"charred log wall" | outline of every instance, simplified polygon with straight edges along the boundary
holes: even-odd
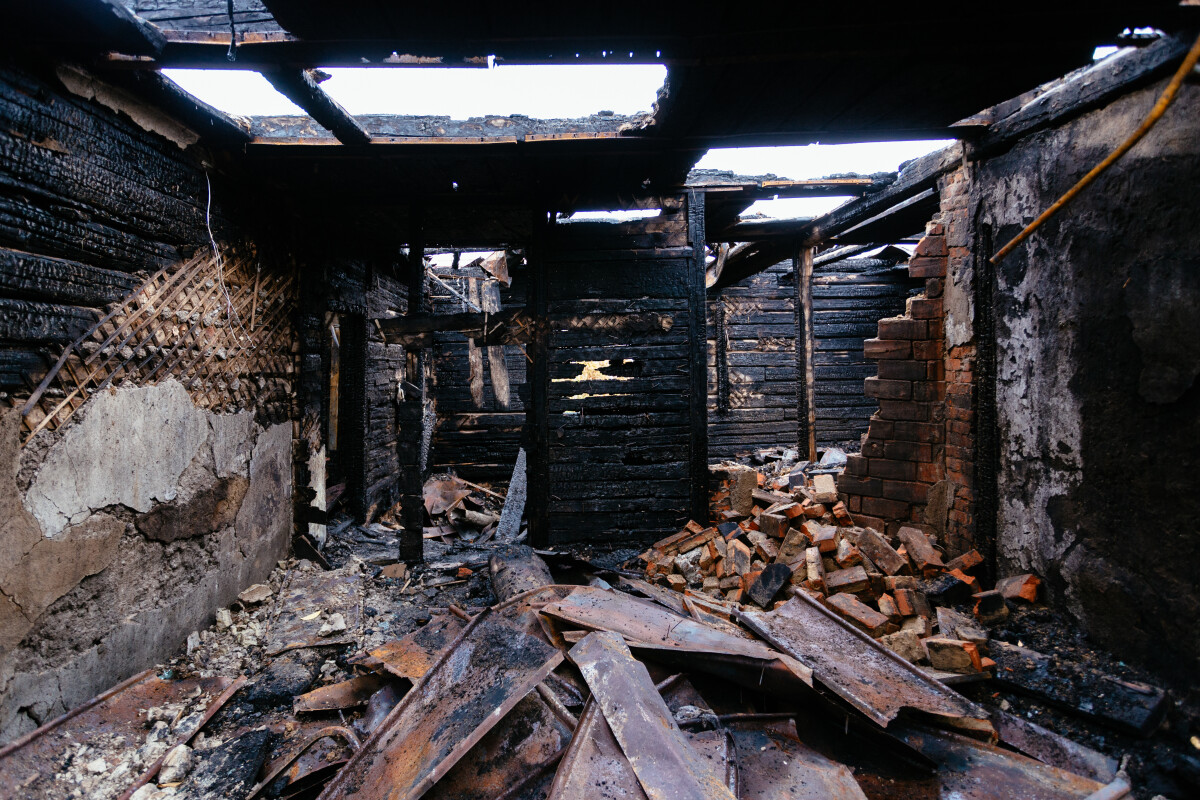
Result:
[[[797,367],[794,270],[790,259],[707,298],[708,372],[708,451],[710,459],[722,459],[773,446],[796,447],[798,440]]]
[[[528,399],[526,380],[527,358],[522,349],[514,345],[503,346],[511,390],[509,406],[506,410],[497,403],[491,381],[487,349],[483,350],[484,391],[482,407],[476,407],[471,396],[467,341],[464,334],[441,331],[435,335],[433,349],[437,425],[433,438],[431,464],[434,471],[451,470],[471,481],[508,481],[520,447]],[[511,286],[501,288],[501,306],[505,309],[525,307],[527,270],[513,270]],[[467,309],[461,300],[434,286],[433,300],[435,313],[454,313]],[[489,277],[480,267],[455,271],[446,277],[447,282],[466,294],[467,281]]]
[[[691,370],[704,368],[701,358],[692,359],[692,337],[702,346],[701,330],[692,324],[692,301],[702,306],[704,298],[693,286],[704,273],[688,240],[688,225],[682,209],[639,223],[552,225],[544,265],[534,256],[533,268],[543,267],[541,297],[530,306],[546,316],[545,385],[531,381],[534,435],[530,454],[530,532],[535,541],[647,541],[679,529],[690,513],[694,469],[690,461],[696,423],[704,430],[703,406],[698,404],[699,419],[694,419],[690,398]],[[538,407],[545,407],[544,424],[537,417]]]
[[[812,287],[814,349],[813,353],[816,436],[819,445],[838,445],[858,449],[861,436],[867,432],[871,417],[879,408],[878,401],[863,392],[863,380],[876,372],[875,364],[864,356],[864,339],[875,336],[879,320],[904,313],[906,297],[923,284],[911,278],[903,265],[896,267],[891,262],[865,258],[845,260],[814,268]]]
[[[1124,658],[1148,664],[1191,685],[1200,664],[1200,638],[1180,634],[1180,623],[1200,615],[1195,576],[1200,572],[1200,497],[1196,479],[1200,458],[1200,227],[1196,227],[1200,147],[1195,110],[1200,100],[1200,87],[1185,84],[1174,104],[1144,140],[985,277],[966,269],[947,278],[946,328],[949,346],[979,333],[971,298],[994,295],[996,432],[998,439],[998,552],[1000,573],[1031,570],[1041,574],[1094,638]],[[948,244],[979,247],[990,238],[997,250],[1133,131],[1150,110],[1163,86],[1162,80],[1062,126],[1029,136],[1004,154],[981,163],[973,175],[970,198],[974,218],[969,240],[959,241],[948,230]],[[974,280],[995,280],[992,293],[972,291]]]

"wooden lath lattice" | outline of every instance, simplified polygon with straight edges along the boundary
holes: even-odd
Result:
[[[23,407],[22,444],[43,429],[53,430],[65,424],[93,393],[118,385],[150,386],[172,378],[182,383],[198,406],[214,411],[232,412],[250,409],[274,411],[273,416],[286,416],[295,369],[294,332],[290,313],[296,298],[295,274],[262,270],[244,259],[218,260],[209,251],[157,272],[65,350]]]

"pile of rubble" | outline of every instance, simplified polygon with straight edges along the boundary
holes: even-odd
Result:
[[[922,796],[1086,798],[1101,790],[1120,798],[1130,787],[1114,761],[1016,717],[978,705],[830,611],[806,586],[770,603],[771,611],[693,591],[675,592],[619,572],[571,562],[575,583],[560,582],[529,548],[507,547],[484,568],[497,601],[486,607],[429,607],[425,624],[403,635],[382,636],[385,596],[373,593],[370,566],[325,572],[309,564],[289,565],[218,616],[218,625],[192,642],[192,664],[238,669],[223,675],[144,673],[0,752],[0,781],[21,796],[180,800],[205,797],[440,798],[466,800],[601,798],[872,798]],[[205,656],[220,638],[236,644],[236,657]],[[402,596],[400,580],[381,580]]]
[[[871,528],[857,527],[837,494],[832,473],[818,472],[786,494],[763,487],[768,477],[752,468],[723,466],[730,476],[712,500],[724,522],[706,529],[693,521],[680,533],[656,543],[642,555],[647,579],[684,594],[686,602],[706,613],[728,619],[739,607],[776,608],[797,594],[805,594],[913,663],[927,664],[941,673],[979,674],[995,666],[984,650],[988,636],[979,624],[1002,621],[1009,614],[1005,601],[1036,601],[1040,579],[1030,574],[1008,577],[986,592],[973,572],[984,562],[975,550],[945,562],[931,538],[915,527],[900,527],[893,539]],[[969,617],[948,606],[968,599],[974,602],[974,617]]]

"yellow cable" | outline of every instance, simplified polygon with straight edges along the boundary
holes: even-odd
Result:
[[[990,259],[992,264],[997,264],[1045,222],[1056,214],[1098,176],[1130,150],[1159,120],[1173,101],[1188,74],[1193,70],[1200,58],[1200,38],[1199,36],[1170,81],[1148,116],[1131,136],[1099,164],[1090,171],[1069,190]]]

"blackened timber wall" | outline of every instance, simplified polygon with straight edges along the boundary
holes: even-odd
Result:
[[[707,297],[708,381],[708,454],[710,459],[728,458],[777,445],[796,447],[798,439],[796,324],[794,270],[790,259]],[[722,367],[727,377],[727,390],[722,384]]]
[[[465,334],[441,331],[434,336],[433,353],[437,424],[434,432],[430,468],[435,472],[450,470],[470,481],[508,481],[520,447],[528,397],[526,382],[527,359],[522,349],[514,345],[503,346],[510,384],[509,409],[502,409],[497,403],[491,382],[487,349],[483,348],[484,394],[482,409],[475,406],[470,395],[468,349]],[[512,284],[506,288],[501,283],[501,307],[505,309],[525,307],[527,270],[515,269],[511,272]],[[468,280],[480,280],[490,276],[477,266],[441,275],[446,282],[466,294]],[[452,313],[468,310],[463,302],[435,285],[432,299],[435,313]]]
[[[534,541],[648,541],[678,530],[691,514],[693,426],[689,387],[693,379],[690,337],[701,333],[693,329],[690,296],[696,293],[692,284],[704,274],[688,241],[685,211],[681,203],[675,212],[637,223],[550,225],[540,292],[547,326],[545,387],[531,387],[535,398],[544,390],[546,412],[544,456],[536,442],[531,454],[531,486],[541,479],[547,485],[545,534],[531,520]]]
[[[906,296],[923,286],[922,282],[909,278],[907,268],[888,261],[864,258],[843,260],[815,267],[812,280],[814,353],[814,389],[817,441],[822,446],[845,444],[857,451],[859,438],[867,431],[871,415],[878,409],[878,401],[863,394],[863,379],[876,374],[876,365],[864,357],[864,339],[876,336],[878,320],[904,314]]]

